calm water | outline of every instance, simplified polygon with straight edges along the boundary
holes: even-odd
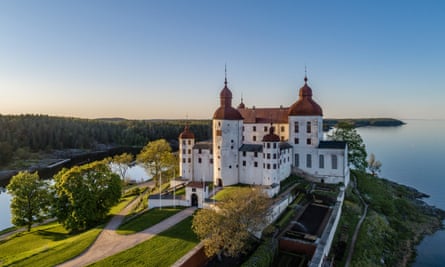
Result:
[[[377,159],[383,164],[380,176],[388,178],[399,183],[411,186],[431,196],[427,202],[445,210],[445,178],[442,159],[445,154],[445,142],[442,141],[445,136],[445,121],[413,120],[405,120],[408,124],[400,127],[378,128],[374,127],[360,128],[358,130],[366,144],[368,152],[375,154]],[[427,236],[417,248],[418,255],[414,267],[445,266],[445,231],[442,230],[431,236]],[[11,226],[9,211],[9,196],[4,193],[0,193],[0,229]],[[137,166],[129,171],[129,176],[137,181],[149,179],[143,168]]]
[[[373,127],[361,128],[358,131],[364,140],[366,144],[368,152],[374,153],[377,159],[381,161],[383,165],[380,176],[415,188],[422,192],[427,193],[431,197],[425,200],[430,204],[445,209],[445,177],[443,169],[443,155],[445,155],[445,143],[442,138],[445,136],[445,121],[431,120],[406,120],[407,125],[391,128],[377,128]],[[425,238],[417,248],[417,255],[416,262],[412,265],[416,267],[441,266],[445,266],[445,231],[441,230],[433,235]]]
[[[11,196],[2,191],[0,194],[0,230],[12,226],[11,222],[10,210],[9,208]],[[139,182],[150,179],[149,175],[146,172],[144,168],[138,165],[135,165],[128,169],[126,176],[133,180]]]

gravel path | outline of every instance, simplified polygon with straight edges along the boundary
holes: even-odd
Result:
[[[123,210],[110,221],[89,249],[77,257],[60,265],[65,267],[72,266],[85,266],[125,250],[130,248],[151,238],[181,221],[187,217],[192,215],[196,208],[192,207],[184,210],[145,230],[131,235],[118,235],[115,231],[122,222],[126,213],[130,210],[132,205],[130,205]]]

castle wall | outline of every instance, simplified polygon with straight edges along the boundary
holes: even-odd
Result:
[[[207,182],[213,182],[213,154],[211,154],[209,149],[195,149],[197,148],[193,149],[193,174],[194,172],[193,179],[195,181],[201,181],[203,180]]]

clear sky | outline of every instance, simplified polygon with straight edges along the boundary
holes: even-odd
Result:
[[[223,86],[225,63],[227,67],[229,86],[233,93],[235,106],[243,94],[245,104],[250,107],[289,106],[298,99],[298,90],[303,84],[305,65],[315,100],[322,106],[325,117],[380,117],[445,119],[445,1],[434,0],[422,1],[261,1],[257,0],[155,1],[134,0],[130,1],[93,0],[75,1],[38,1],[4,0],[0,2],[0,114],[44,114],[85,118],[120,117],[131,119],[174,118],[211,118],[218,105],[219,92]]]

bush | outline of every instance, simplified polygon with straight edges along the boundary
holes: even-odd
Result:
[[[250,257],[250,258],[240,266],[244,267],[267,267],[271,266],[274,260],[277,251],[278,245],[277,239],[269,238],[265,240],[264,240],[260,246],[257,249]]]

